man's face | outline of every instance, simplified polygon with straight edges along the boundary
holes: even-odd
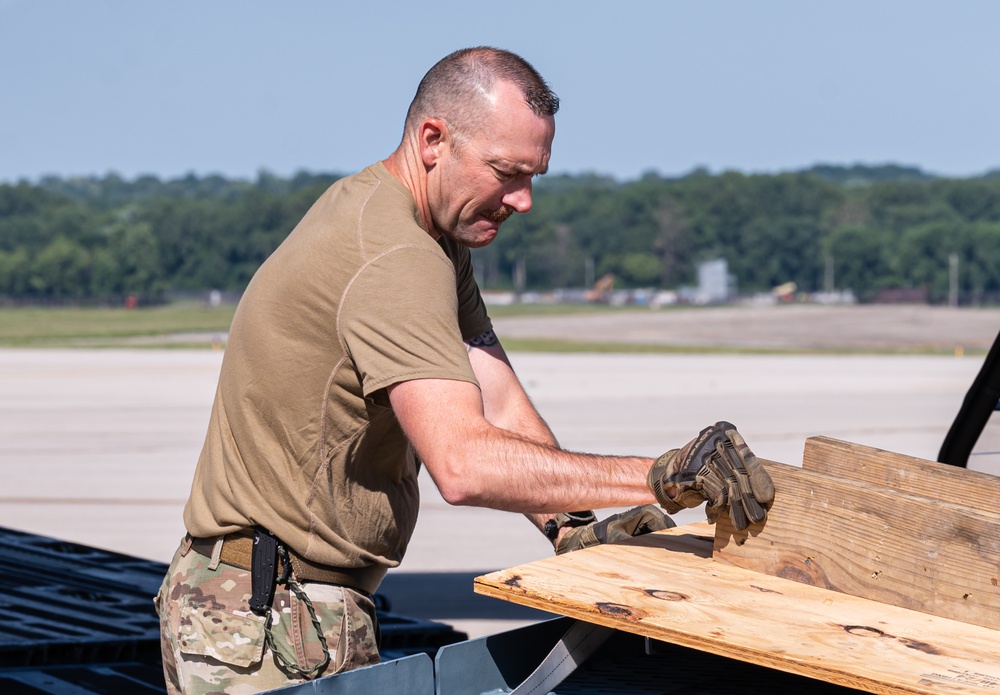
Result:
[[[515,212],[527,213],[532,207],[532,177],[547,171],[554,131],[554,118],[536,116],[525,103],[518,89],[508,83],[499,83],[494,91],[495,103],[482,117],[483,126],[479,132],[465,135],[457,147],[451,139],[430,174],[428,184],[428,197],[432,221],[436,231],[468,247],[482,247],[492,242],[497,235],[500,224]]]

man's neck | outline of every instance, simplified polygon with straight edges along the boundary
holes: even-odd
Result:
[[[415,201],[421,216],[424,228],[432,238],[437,239],[441,236],[434,228],[431,220],[426,191],[427,187],[427,177],[422,165],[415,153],[403,142],[383,163],[387,170],[408,189]]]

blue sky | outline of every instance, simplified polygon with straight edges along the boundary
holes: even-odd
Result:
[[[482,44],[503,46],[521,54],[540,70],[562,99],[550,171],[607,174],[626,181],[651,170],[673,176],[703,165],[712,171],[776,172],[825,163],[903,164],[950,176],[972,176],[1000,166],[1000,3],[989,0],[807,0],[607,2],[544,0],[349,3],[296,0],[282,3],[251,0],[0,0],[0,182],[115,172],[128,178],[147,173],[170,179],[191,172],[253,179],[261,169],[285,176],[300,170],[349,173],[387,155],[398,143],[403,116],[421,75],[438,59],[455,48]]]

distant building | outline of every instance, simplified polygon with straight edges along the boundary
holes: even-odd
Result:
[[[728,262],[724,257],[701,263],[698,267],[698,292],[705,297],[709,303],[726,302],[730,297],[730,280],[728,270]]]
[[[728,261],[724,258],[719,258],[700,263],[697,268],[698,284],[697,288],[687,287],[681,287],[678,293],[682,301],[695,304],[715,304],[728,302],[736,292],[736,286],[735,279],[728,273]]]

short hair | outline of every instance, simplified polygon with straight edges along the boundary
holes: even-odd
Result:
[[[481,125],[482,106],[498,81],[508,81],[520,89],[526,105],[538,116],[553,116],[559,109],[559,99],[534,67],[521,57],[507,50],[483,46],[458,50],[443,58],[428,71],[421,81],[407,113],[405,130],[415,129],[425,118],[436,117],[445,121],[453,131],[475,132]]]

